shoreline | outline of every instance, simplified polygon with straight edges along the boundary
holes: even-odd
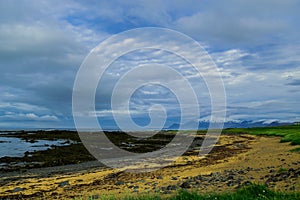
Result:
[[[12,180],[1,186],[0,190],[0,198],[15,197],[27,198],[32,197],[67,198],[82,197],[86,198],[93,195],[118,195],[123,196],[127,194],[131,194],[136,195],[156,192],[162,195],[169,195],[180,189],[198,190],[207,192],[212,191],[217,192],[232,191],[244,185],[255,183],[267,184],[271,188],[281,191],[300,191],[300,154],[288,151],[296,147],[285,143],[280,143],[280,138],[276,137],[271,137],[247,135],[241,135],[222,135],[217,146],[222,148],[220,148],[203,159],[192,155],[185,155],[181,157],[172,165],[153,172],[143,173],[134,173],[124,172],[112,169],[107,169],[91,168],[80,171],[67,171],[61,174],[55,173],[42,177],[25,177],[21,180]],[[224,147],[224,151],[219,151]]]

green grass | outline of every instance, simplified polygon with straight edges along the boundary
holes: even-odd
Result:
[[[197,199],[202,200],[256,200],[260,199],[269,200],[273,199],[280,200],[299,199],[300,195],[295,193],[291,194],[276,192],[272,191],[265,186],[261,185],[252,185],[252,186],[245,188],[239,190],[233,193],[217,194],[209,194],[203,195],[195,193],[190,193],[186,191],[182,191],[176,196],[170,199],[179,200]]]
[[[296,148],[289,151],[293,152],[300,153],[300,148]]]
[[[253,185],[246,187],[240,189],[235,192],[231,193],[215,194],[199,194],[199,192],[190,192],[183,190],[180,191],[175,195],[168,198],[164,198],[159,196],[158,194],[154,195],[148,195],[133,197],[124,197],[123,200],[159,200],[163,199],[176,200],[228,200],[293,200],[300,199],[300,193],[288,193],[276,192],[269,189],[266,186],[262,185],[253,184]],[[99,199],[108,200],[115,200],[118,198],[111,197],[109,198],[105,197],[101,198]],[[89,198],[91,200],[94,198]]]
[[[300,145],[300,126],[298,125],[290,125],[288,126],[269,127],[249,128],[233,128],[225,129],[221,132],[227,134],[246,134],[257,135],[274,136],[278,136],[282,137],[281,142],[291,142],[292,145]]]
[[[284,168],[279,168],[278,171],[278,173],[280,173],[288,171],[288,169]]]

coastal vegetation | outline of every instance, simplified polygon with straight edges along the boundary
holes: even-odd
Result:
[[[0,198],[34,198],[39,199],[57,197],[64,199],[113,199],[143,200],[178,199],[202,199],[207,200],[218,199],[229,200],[242,199],[246,200],[263,199],[300,199],[300,186],[299,182],[300,172],[300,126],[294,125],[289,126],[246,128],[232,128],[224,129],[218,143],[206,158],[199,158],[198,153],[206,131],[199,130],[197,136],[186,153],[179,158],[178,162],[154,172],[135,174],[123,172],[117,172],[96,163],[95,159],[85,148],[76,131],[53,130],[49,131],[40,130],[36,131],[22,131],[1,133],[1,137],[16,138],[30,145],[37,145],[39,140],[52,141],[60,140],[65,145],[48,145],[46,150],[41,150],[26,152],[23,157],[1,157],[0,178]],[[111,132],[105,132],[106,136],[117,146],[126,150],[139,153],[154,151],[171,142],[177,131],[162,131],[148,138],[136,138],[119,130]]]
[[[160,200],[164,199],[173,200],[296,200],[300,198],[300,193],[288,193],[278,192],[271,190],[264,185],[257,184],[253,184],[253,185],[241,188],[234,192],[228,193],[219,194],[213,193],[201,193],[201,191],[196,191],[190,192],[186,190],[182,190],[178,191],[175,195],[168,197],[162,197],[158,194],[151,195],[133,196],[128,196],[121,199],[126,200]],[[116,200],[120,198],[112,196],[107,196],[94,198],[94,196],[92,196],[87,199],[91,200],[95,199],[110,200]],[[75,198],[75,200],[80,200],[83,198]]]

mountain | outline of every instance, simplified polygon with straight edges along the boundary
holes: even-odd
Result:
[[[257,121],[245,120],[243,121],[229,121],[225,122],[223,128],[242,128],[261,127],[268,127],[284,125],[289,125],[293,123],[284,123],[276,121],[271,122],[261,121]],[[208,129],[210,124],[208,121],[200,121],[198,125],[198,130]],[[176,123],[175,123],[168,127],[163,128],[165,129],[168,130],[177,130],[180,128],[180,124]],[[184,129],[188,129],[193,127],[194,126],[194,122],[189,122],[183,125]],[[221,125],[220,124],[219,122],[212,122],[212,125],[217,126]]]

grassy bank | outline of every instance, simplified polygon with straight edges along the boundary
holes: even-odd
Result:
[[[253,184],[253,185],[239,189],[235,192],[231,193],[215,194],[201,194],[199,190],[199,192],[189,192],[185,190],[179,191],[176,195],[169,197],[162,197],[158,195],[148,195],[133,197],[124,197],[123,200],[159,200],[163,199],[176,200],[195,200],[193,199],[202,200],[257,200],[261,199],[268,200],[293,200],[300,199],[300,193],[286,193],[276,192],[269,189],[266,186],[262,185]],[[113,197],[102,197],[97,196],[97,199],[110,200],[116,200],[121,198]],[[90,197],[89,200],[95,199],[94,197]],[[83,198],[78,198],[75,200],[82,199]]]
[[[278,136],[282,137],[281,142],[291,142],[292,145],[300,145],[300,126],[298,125],[290,125],[288,126],[266,127],[250,128],[231,128],[225,129],[221,132],[227,134],[246,134],[257,135],[274,136]]]

